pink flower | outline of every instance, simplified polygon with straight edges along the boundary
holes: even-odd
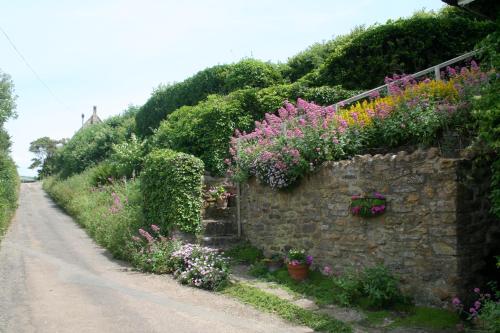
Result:
[[[159,233],[160,231],[160,227],[154,224],[152,224],[151,227],[154,232]]]
[[[474,292],[479,294],[480,293],[480,289],[476,287],[476,288],[473,289]]]
[[[322,270],[323,271],[321,271],[323,275],[327,276],[331,276],[333,275],[333,271],[331,267],[326,265],[325,265]]]
[[[453,306],[457,307],[460,306],[461,302],[459,298],[458,297],[454,297],[452,300],[452,302]]]

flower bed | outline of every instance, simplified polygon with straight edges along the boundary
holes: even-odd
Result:
[[[429,79],[419,82],[407,76],[387,80],[390,94],[386,96],[373,95],[369,99],[347,107],[321,106],[298,99],[296,106],[286,101],[276,114],[266,114],[263,122],[256,122],[256,129],[249,134],[237,132],[232,139],[230,151],[232,158],[225,161],[231,166],[229,172],[236,180],[241,181],[255,175],[258,180],[276,189],[289,187],[304,175],[313,171],[325,161],[345,159],[371,147],[395,147],[410,143],[419,144],[432,144],[443,129],[461,126],[468,115],[470,98],[489,81],[488,73],[482,72],[473,61],[471,67],[458,69],[448,68],[445,76],[447,80],[438,81]]]

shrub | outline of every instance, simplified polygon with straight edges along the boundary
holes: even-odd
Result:
[[[201,219],[200,215],[202,200],[202,178],[204,171],[203,162],[194,156],[165,149],[166,150],[155,150],[146,156],[143,171],[141,175],[141,190],[143,197],[143,203],[145,215],[148,221],[159,226],[165,231],[169,231],[175,227],[182,231],[194,233],[199,230]]]
[[[175,263],[174,277],[182,283],[200,288],[211,290],[218,290],[227,283],[229,275],[229,268],[227,259],[217,252],[218,250],[191,244],[186,244],[172,254],[172,259]]]
[[[360,294],[366,298],[368,306],[374,308],[381,308],[393,305],[403,300],[403,296],[398,286],[398,280],[383,266],[378,266],[367,268],[360,275],[359,280]]]
[[[256,176],[258,180],[276,189],[281,189],[292,185],[303,175],[313,171],[325,161],[342,159],[373,147],[397,147],[402,145],[416,143],[424,145],[432,143],[444,128],[453,128],[462,124],[469,116],[469,102],[473,95],[488,83],[488,75],[472,63],[471,69],[463,68],[458,72],[454,69],[448,68],[450,77],[448,81],[425,80],[419,83],[408,77],[401,78],[390,85],[391,94],[385,97],[373,96],[369,99],[338,110],[333,106],[323,107],[299,99],[296,106],[290,103],[285,103],[285,107],[278,109],[278,115],[267,113],[263,122],[256,122],[256,129],[248,134],[237,133],[232,139],[230,152],[233,157],[231,171],[236,180],[241,181],[250,176]]]
[[[139,236],[132,236],[132,241],[128,244],[131,260],[135,267],[143,271],[159,274],[172,273],[176,270],[176,261],[172,259],[172,254],[181,248],[181,243],[173,239],[164,237],[161,233],[161,229],[155,225],[151,225],[151,232],[149,232],[144,229],[139,229]]]
[[[285,84],[270,87],[259,90],[253,89],[238,90],[226,96],[212,95],[202,102],[194,106],[184,106],[170,114],[157,130],[150,143],[153,147],[162,148],[167,148],[192,154],[202,159],[207,170],[213,174],[223,175],[228,167],[223,161],[228,157],[229,139],[236,129],[243,131],[251,131],[254,127],[254,120],[259,119],[267,112],[272,112],[283,104],[285,100],[299,96],[307,96],[319,101],[332,101],[337,102],[352,95],[356,92],[345,90],[339,87],[330,87],[308,88],[299,84]]]
[[[83,171],[89,167],[93,166],[106,159],[111,155],[114,145],[124,142],[131,136],[134,126],[135,107],[130,107],[128,111],[125,111],[122,115],[113,117],[99,124],[95,124],[81,129],[60,149],[55,153],[55,172],[60,174],[64,178]]]
[[[152,96],[141,108],[136,117],[138,135],[142,137],[150,135],[170,113],[183,106],[191,106],[195,105],[203,100],[208,96],[212,94],[225,94],[240,89],[251,87],[260,88],[279,83],[282,81],[281,75],[279,69],[274,65],[256,60],[252,59],[246,59],[234,64],[220,65],[208,68],[200,72],[182,82],[166,86],[161,86],[153,92]]]
[[[117,177],[124,177],[131,178],[135,177],[142,168],[144,149],[144,142],[141,142],[133,133],[129,140],[118,144],[114,144],[112,148],[112,153],[110,158],[110,162],[114,169]]]
[[[476,42],[495,29],[494,23],[487,21],[480,21],[465,13],[452,9],[447,9],[437,14],[420,12],[407,19],[400,19],[372,27],[357,35],[344,47],[329,56],[319,70],[317,85],[341,85],[349,89],[368,89],[383,84],[383,78],[390,73],[409,74],[443,62],[473,49]]]
[[[0,152],[0,237],[6,229],[17,207],[17,201],[19,193],[19,178],[15,164],[11,158],[6,153]]]

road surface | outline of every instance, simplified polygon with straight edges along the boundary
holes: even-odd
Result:
[[[126,264],[112,259],[106,251],[94,243],[80,227],[54,204],[43,191],[39,183],[21,185],[20,205],[8,232],[0,244],[0,333],[47,332],[89,332],[110,333],[173,332],[177,333],[200,332],[271,332],[276,333],[311,332],[308,328],[293,326],[276,317],[259,312],[230,298],[216,294],[179,285],[168,276],[149,275],[135,272]]]

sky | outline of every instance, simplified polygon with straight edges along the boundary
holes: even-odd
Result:
[[[35,175],[35,171],[27,169],[33,156],[28,150],[30,141],[46,136],[56,139],[71,137],[81,126],[81,115],[90,116],[93,105],[97,105],[97,113],[103,119],[121,112],[131,104],[143,105],[157,86],[162,83],[179,82],[203,69],[214,65],[235,62],[246,57],[275,62],[286,62],[288,58],[312,45],[349,32],[355,26],[372,24],[407,16],[420,9],[438,10],[445,4],[439,0],[257,0],[250,1],[234,0],[186,0],[182,1],[164,0],[90,0],[86,1],[36,0],[0,0],[0,27],[8,36],[28,64],[17,53],[4,34],[0,30],[0,70],[9,74],[16,86],[18,118],[8,122],[6,127],[13,140],[12,155],[22,176]]]

